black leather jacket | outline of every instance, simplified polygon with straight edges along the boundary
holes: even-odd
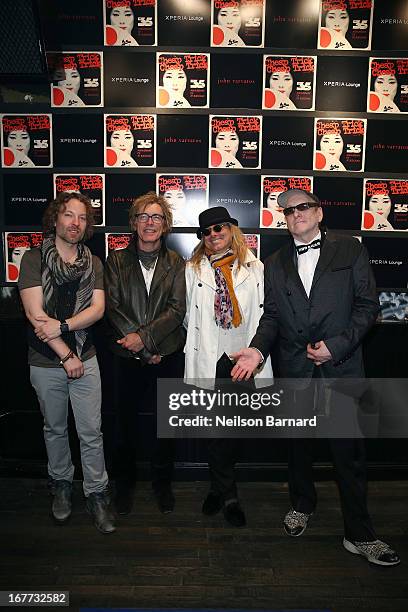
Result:
[[[136,356],[117,344],[116,340],[132,332],[138,332],[146,348],[137,355],[145,364],[153,354],[168,355],[182,348],[185,342],[185,334],[183,323],[186,309],[185,288],[185,261],[175,252],[170,250],[163,244],[160,250],[149,294],[147,294],[146,287],[134,239],[126,249],[109,252],[105,268],[106,317],[108,323],[110,346],[113,352],[123,357],[130,358]]]

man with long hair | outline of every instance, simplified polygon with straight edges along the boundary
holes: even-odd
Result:
[[[115,529],[107,495],[108,479],[105,467],[101,426],[101,385],[99,369],[90,328],[104,314],[103,268],[100,260],[92,254],[84,242],[91,237],[93,218],[90,199],[78,192],[62,192],[46,209],[43,220],[44,239],[41,247],[27,251],[22,259],[18,284],[28,323],[30,378],[37,395],[44,420],[44,435],[48,458],[49,487],[53,495],[52,514],[56,522],[65,523],[71,514],[71,499],[74,468],[71,458],[67,428],[68,404],[70,399],[80,443],[81,459],[84,478],[83,487],[87,508],[97,529],[103,533],[112,533]]]
[[[232,218],[225,207],[210,207],[200,214],[197,235],[200,240],[186,269],[187,310],[185,324],[187,328],[185,382],[199,387],[212,388],[216,385],[226,389],[225,381],[229,379],[232,366],[229,355],[240,348],[243,342],[248,343],[254,334],[263,311],[263,265],[246,246],[245,238],[238,226],[238,221]],[[247,520],[239,501],[234,469],[240,450],[240,441],[232,438],[211,438],[208,445],[208,458],[210,474],[210,489],[202,507],[203,514],[210,516],[222,511],[227,522],[236,527],[243,527]],[[254,386],[266,386],[272,382],[272,370],[270,358],[266,357],[265,362],[255,374]]]

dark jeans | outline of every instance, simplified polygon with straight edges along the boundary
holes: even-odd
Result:
[[[156,415],[157,391],[157,378],[182,378],[184,370],[184,353],[180,351],[163,358],[160,364],[141,366],[138,360],[122,358],[115,356],[116,378],[117,382],[116,405],[115,440],[113,455],[112,469],[116,482],[117,488],[132,488],[136,480],[136,462],[137,450],[136,433],[138,429],[138,419],[141,413],[152,414],[154,419],[153,439],[151,445],[151,474],[153,487],[157,488],[170,484],[172,478],[175,453],[175,443],[173,439],[157,438]]]

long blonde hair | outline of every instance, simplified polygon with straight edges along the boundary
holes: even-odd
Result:
[[[245,262],[247,257],[248,250],[243,233],[237,226],[231,224],[230,227],[232,235],[232,240],[231,249],[237,260],[239,269]],[[205,243],[203,235],[199,243],[195,248],[189,261],[192,265],[195,271],[199,271],[200,267],[201,261],[205,253]]]

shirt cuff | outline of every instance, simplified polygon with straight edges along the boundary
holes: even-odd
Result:
[[[258,365],[258,369],[262,364],[263,366],[263,364],[265,360],[263,355],[259,349],[255,347],[250,347],[257,351],[261,358],[261,360],[259,364]]]

